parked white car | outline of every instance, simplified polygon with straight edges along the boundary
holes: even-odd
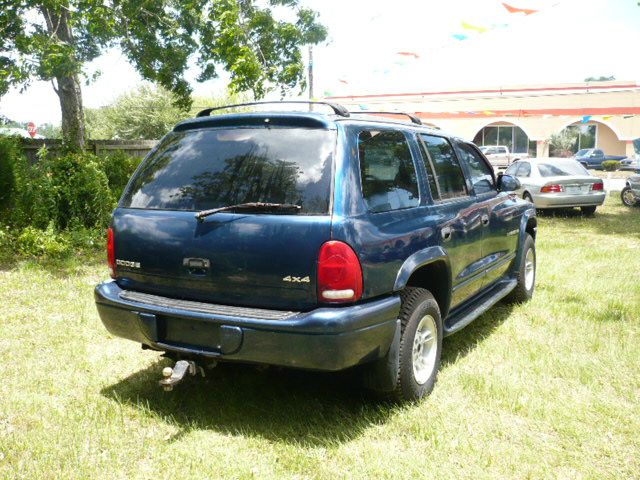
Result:
[[[479,148],[494,168],[505,168],[517,161],[529,157],[529,155],[525,153],[512,153],[507,146],[483,146]]]
[[[508,175],[514,176],[520,181],[521,187],[515,192],[524,199],[534,203],[537,208],[543,209],[580,207],[584,214],[594,214],[597,207],[604,203],[606,195],[604,188],[603,181],[599,178],[590,174],[588,170],[577,161],[569,159],[562,159],[536,158],[522,160],[512,165],[504,173]]]

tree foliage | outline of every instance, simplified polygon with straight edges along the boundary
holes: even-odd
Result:
[[[173,93],[161,87],[155,87],[148,84],[144,84],[118,97],[109,105],[94,109],[86,109],[87,132],[90,139],[118,139],[129,140],[148,139],[152,140],[159,139],[172,129],[177,122],[194,116],[200,109],[249,101],[250,97],[246,94],[237,94],[221,95],[214,97],[193,97],[191,109],[176,105],[176,98]]]
[[[143,77],[171,91],[179,108],[189,108],[191,88],[185,77],[186,69],[196,63],[199,81],[215,78],[222,69],[230,73],[230,89],[235,92],[250,91],[257,97],[262,97],[269,90],[277,86],[285,90],[304,83],[304,68],[301,52],[302,45],[318,43],[326,37],[326,29],[317,22],[317,13],[299,5],[299,0],[269,0],[265,2],[254,0],[0,0],[0,97],[13,85],[26,86],[34,79],[55,81],[54,87],[60,98],[64,136],[75,135],[77,140],[84,140],[84,129],[80,85],[77,79],[86,63],[96,58],[107,48],[118,47]],[[280,19],[286,14],[290,20]]]

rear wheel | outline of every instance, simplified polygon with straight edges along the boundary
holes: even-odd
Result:
[[[594,215],[596,211],[597,206],[588,206],[586,207],[580,207],[583,214],[589,216]]]
[[[629,186],[625,186],[621,192],[621,199],[623,204],[629,207],[640,205],[633,192]]]
[[[439,367],[442,347],[443,329],[439,306],[431,293],[427,289],[408,287],[401,292],[401,306],[399,315],[400,325],[388,354],[365,369],[365,386],[380,393],[385,397],[398,402],[415,401],[430,393],[434,386]]]
[[[527,233],[524,240],[522,253],[518,272],[517,285],[504,299],[509,303],[523,303],[531,299],[535,288],[536,266],[536,258],[535,243],[532,237]]]

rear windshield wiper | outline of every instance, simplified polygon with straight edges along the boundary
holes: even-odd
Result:
[[[199,211],[195,215],[196,219],[201,222],[207,217],[220,212],[236,210],[291,210],[300,211],[302,207],[300,205],[281,203],[274,203],[252,202],[250,203],[244,203],[226,206],[213,209]]]

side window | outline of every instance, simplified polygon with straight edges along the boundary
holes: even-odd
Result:
[[[526,162],[516,163],[517,167],[518,165],[518,171],[517,176],[524,177],[529,177],[531,173],[531,167],[530,163]]]
[[[495,191],[494,184],[493,173],[491,169],[480,156],[478,152],[470,145],[463,143],[457,143],[462,159],[466,162],[469,168],[470,179],[476,194],[481,194],[493,191]]]
[[[501,147],[498,149],[498,153],[503,154],[507,154],[507,151],[505,147]]]
[[[520,165],[519,163],[514,163],[505,170],[507,171],[504,172],[506,175],[517,176],[517,171]]]
[[[435,171],[435,177],[440,199],[447,199],[467,195],[465,179],[458,160],[450,143],[445,138],[423,134],[420,135],[423,149],[426,149],[425,156],[425,160],[431,164],[429,170]]]
[[[408,143],[404,135],[397,131],[364,131],[359,133],[358,140],[359,157],[362,181],[363,195],[369,209],[374,212],[381,212],[419,206],[419,194],[415,168]]]

